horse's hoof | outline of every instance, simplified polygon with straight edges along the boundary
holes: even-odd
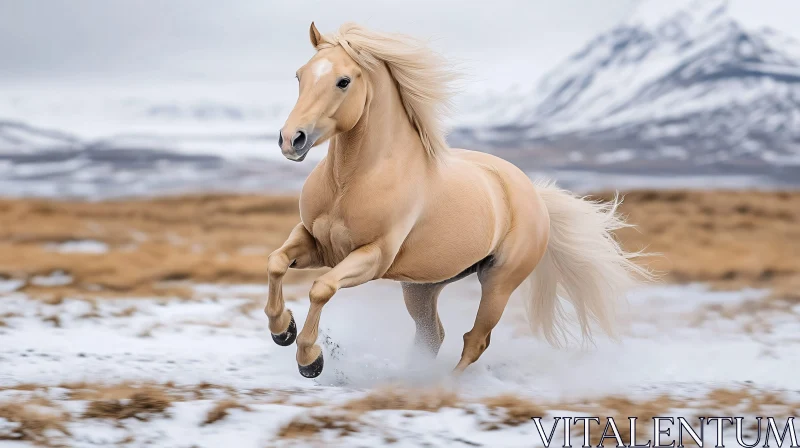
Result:
[[[316,360],[310,364],[305,366],[298,364],[299,370],[302,376],[306,378],[314,378],[318,377],[321,373],[324,365],[324,361],[322,353],[320,353]]]
[[[273,341],[277,344],[281,346],[288,346],[294,343],[297,335],[297,329],[295,321],[292,315],[289,326],[285,332],[281,334],[271,334]]]

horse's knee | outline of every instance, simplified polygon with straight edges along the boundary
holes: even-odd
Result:
[[[333,296],[338,289],[336,285],[327,280],[321,278],[314,281],[314,282],[309,293],[310,302],[324,304]]]
[[[282,252],[276,251],[269,255],[268,260],[267,272],[270,278],[278,277],[282,277],[288,271],[289,263],[288,257]]]

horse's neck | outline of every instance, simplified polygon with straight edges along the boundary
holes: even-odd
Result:
[[[358,123],[350,130],[334,137],[329,144],[328,155],[328,174],[335,185],[340,188],[357,178],[363,173],[376,171],[389,166],[417,166],[421,164],[410,162],[428,158],[418,134],[411,124],[403,106],[395,83],[383,65],[370,74],[370,91],[365,109]]]

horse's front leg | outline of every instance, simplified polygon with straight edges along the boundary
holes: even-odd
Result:
[[[313,284],[309,294],[311,304],[305,323],[297,339],[297,360],[300,373],[305,377],[310,378],[316,377],[323,371],[323,358],[320,346],[316,344],[320,316],[322,308],[340,288],[345,288],[360,285],[376,278],[381,271],[382,259],[382,250],[376,245],[369,244],[356,249],[330,271],[318,278]]]
[[[289,267],[301,269],[321,266],[321,264],[314,238],[307,230],[301,222],[293,229],[288,238],[282,246],[270,254],[268,260],[268,271],[269,293],[268,300],[264,310],[269,320],[269,328],[273,339],[278,345],[285,346],[291,345],[295,340],[297,333],[295,321],[290,311],[285,308],[282,287],[282,280]]]

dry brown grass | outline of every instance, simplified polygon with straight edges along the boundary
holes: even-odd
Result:
[[[367,429],[382,431],[389,441],[393,436],[391,430],[383,427],[379,415],[368,416],[372,411],[405,410],[407,417],[449,408],[459,410],[473,416],[481,429],[491,431],[528,424],[533,425],[532,417],[546,417],[556,409],[600,418],[599,424],[591,422],[591,443],[597,447],[608,417],[613,417],[622,440],[628,444],[631,430],[629,417],[637,417],[637,442],[644,443],[652,437],[652,417],[674,415],[675,411],[691,421],[692,416],[711,415],[765,415],[784,416],[795,415],[800,404],[777,392],[760,390],[744,385],[739,387],[710,390],[705,396],[694,397],[658,396],[653,398],[636,400],[627,397],[609,396],[584,401],[534,402],[511,394],[482,398],[464,398],[444,388],[417,389],[398,386],[375,389],[361,397],[337,404],[316,402],[307,403],[310,409],[292,419],[278,430],[278,437],[308,442],[326,432],[335,437],[343,437]],[[139,385],[126,383],[109,385],[89,383],[73,383],[57,386],[67,390],[67,400],[89,401],[85,413],[72,417],[105,419],[117,424],[128,417],[146,421],[153,417],[166,415],[173,401],[215,398],[215,402],[200,425],[210,425],[227,418],[232,409],[251,410],[239,400],[244,394],[254,403],[301,405],[292,400],[284,399],[286,394],[296,397],[291,390],[260,389],[243,392],[224,386],[209,384],[178,386],[172,383]],[[0,435],[0,440],[13,439],[51,445],[62,436],[68,436],[69,415],[41,394],[50,387],[31,384],[20,384],[6,389],[20,391],[25,398],[12,403],[0,404],[0,417],[19,425]],[[573,435],[583,437],[582,424],[576,423],[573,428]],[[605,439],[605,446],[615,445],[613,439]],[[753,435],[745,433],[747,440]]]
[[[719,388],[711,391],[707,394],[706,399],[708,405],[717,409],[728,412],[730,415],[734,415],[737,411],[744,410],[751,413],[757,413],[771,407],[785,407],[795,405],[787,402],[784,398],[773,392],[769,392],[759,391],[748,388],[733,389],[725,388]]]
[[[517,426],[531,422],[531,417],[543,417],[547,412],[544,408],[530,401],[514,395],[506,394],[485,399],[481,402],[488,408],[492,417],[491,421],[483,423],[484,428],[488,430],[499,429],[504,426]]]
[[[548,407],[580,412],[584,415],[600,417],[600,423],[590,423],[591,444],[597,447],[609,417],[613,418],[623,442],[630,443],[631,426],[629,417],[637,417],[636,428],[637,444],[645,443],[652,438],[653,418],[669,416],[672,410],[681,409],[680,415],[690,420],[692,415],[704,416],[713,415],[767,415],[788,416],[795,415],[798,403],[791,403],[776,392],[759,390],[750,387],[720,388],[709,391],[705,396],[691,398],[663,395],[646,400],[633,400],[627,397],[609,396],[577,404],[567,403],[548,404]],[[583,436],[583,423],[573,427],[573,434]],[[605,439],[605,446],[615,445],[614,439]],[[687,437],[683,440],[688,444],[695,444],[691,438]],[[754,435],[745,433],[745,438],[749,440]],[[609,435],[613,434],[609,429]]]
[[[120,400],[127,399],[144,388],[155,389],[163,386],[154,384],[139,385],[132,383],[115,383],[111,384],[99,383],[75,382],[77,383],[67,383],[59,385],[59,387],[68,390],[67,394],[70,400],[76,400],[92,401],[97,400]]]
[[[81,382],[61,383],[58,388],[67,390],[67,398],[71,400],[92,401],[99,401],[128,400],[138,393],[143,392],[154,396],[158,396],[167,401],[173,402],[191,400],[201,400],[237,396],[236,390],[230,386],[205,383],[178,386],[172,382],[160,383],[141,383],[131,382],[109,383]],[[48,389],[48,387],[34,384],[22,384],[8,387],[15,390],[35,390]]]
[[[6,390],[27,391],[34,391],[43,387],[39,385],[34,383],[19,383],[19,384],[7,386],[0,387],[0,390]]]
[[[61,320],[59,316],[57,315],[51,315],[53,316],[48,316],[41,319],[45,322],[51,323],[54,327],[59,328],[61,327]]]
[[[373,391],[363,397],[349,401],[340,407],[344,410],[360,414],[377,410],[404,410],[434,412],[446,407],[458,407],[460,400],[455,392],[442,389],[424,390],[424,391],[402,388],[384,387]]]
[[[63,295],[57,294],[48,294],[40,297],[40,300],[44,303],[48,305],[54,305],[52,306],[61,305],[64,301]]]
[[[135,314],[138,310],[138,308],[134,306],[130,306],[112,314],[115,317],[130,317]]]
[[[6,430],[0,430],[0,440],[10,440],[25,441],[40,445],[51,445],[53,433],[60,433],[60,435],[71,435],[65,425],[69,420],[69,415],[63,411],[51,402],[40,398],[35,398],[22,402],[0,403],[0,419],[5,419],[14,426]]]
[[[645,443],[652,434],[652,422],[654,417],[667,415],[669,410],[682,405],[682,403],[668,396],[660,396],[652,399],[641,401],[634,401],[628,398],[615,396],[601,398],[592,406],[581,406],[577,408],[590,409],[587,415],[600,417],[599,427],[593,424],[590,433],[592,445],[598,446],[609,417],[613,418],[620,436],[625,443],[630,442],[631,424],[629,417],[637,417],[636,428],[637,443]],[[582,423],[574,429],[576,434],[583,436],[583,428]],[[606,439],[605,445],[617,445],[612,443],[613,439]],[[614,434],[609,428],[609,436]]]
[[[223,393],[229,395],[235,395],[235,390],[229,386],[217,385],[205,382],[195,385],[190,388],[190,394],[193,399],[207,399],[212,398],[216,395]]]
[[[160,388],[150,387],[144,387],[139,389],[120,388],[113,393],[121,398],[109,398],[95,399],[90,402],[82,416],[84,418],[94,418],[120,420],[131,418],[146,421],[156,415],[164,415],[173,402],[172,398]]]
[[[437,412],[444,408],[461,409],[472,414],[475,403],[460,398],[455,392],[441,388],[429,389],[411,389],[403,387],[384,387],[372,391],[362,397],[354,399],[337,406],[314,410],[308,413],[300,415],[290,421],[279,430],[279,437],[294,438],[308,438],[313,437],[326,430],[331,430],[341,437],[357,431],[362,427],[371,425],[361,417],[370,412],[385,410],[400,410],[424,412]],[[483,423],[484,429],[498,429],[504,426],[516,426],[531,422],[531,417],[544,415],[545,411],[540,407],[527,400],[509,395],[503,395],[482,400],[478,402],[488,408],[491,420]]]
[[[797,289],[787,286],[800,284],[800,192],[716,191],[666,191],[645,190],[626,192],[621,210],[637,228],[620,230],[617,234],[627,249],[658,253],[663,255],[647,260],[649,266],[665,274],[665,279],[674,282],[710,282],[720,288],[738,288],[744,286],[775,287],[778,294],[796,294]],[[612,194],[599,194],[594,197],[609,199]]]
[[[280,428],[277,434],[279,438],[303,439],[315,437],[323,431],[335,431],[336,437],[342,437],[359,431],[361,424],[358,420],[358,417],[350,413],[339,412],[337,413],[320,413],[304,414],[293,419],[288,423]]]
[[[238,409],[246,411],[251,410],[246,406],[233,399],[225,399],[217,402],[207,414],[206,418],[202,424],[207,425],[212,424],[225,418],[231,409]]]
[[[263,299],[252,299],[252,298],[245,302],[236,308],[243,314],[248,315],[253,312],[262,310],[264,307]],[[284,297],[284,301],[293,301],[295,298]]]
[[[455,393],[441,389],[425,390],[418,390],[399,387],[384,387],[373,391],[362,397],[351,400],[341,405],[330,408],[316,409],[306,414],[302,414],[291,420],[279,430],[278,436],[285,438],[308,438],[313,437],[326,430],[334,431],[337,436],[342,437],[357,431],[366,424],[361,418],[365,414],[372,411],[385,410],[401,410],[434,412],[446,407],[460,407],[461,402]]]
[[[74,282],[63,286],[38,286],[27,283],[22,290],[42,299],[58,303],[64,296],[149,295],[188,297],[192,293],[180,282],[266,282],[267,254],[279,246],[299,219],[296,196],[216,195],[195,195],[147,199],[119,200],[93,203],[32,199],[0,199],[0,276],[25,279],[58,271],[71,275]],[[621,210],[637,228],[620,230],[618,236],[628,250],[643,249],[663,255],[646,260],[648,265],[672,282],[709,281],[720,287],[773,286],[775,298],[793,303],[800,303],[800,192],[714,191],[680,191],[639,190],[626,192]],[[95,240],[108,244],[109,252],[101,254],[54,252],[48,245],[78,240]],[[309,281],[321,271],[290,271],[286,282]],[[610,199],[611,193],[598,193],[593,197]]]
[[[185,288],[163,286],[164,282],[187,280],[202,282],[266,282],[267,254],[282,244],[292,227],[299,222],[297,198],[291,196],[216,195],[189,196],[97,202],[78,202],[37,199],[0,199],[0,276],[28,279],[58,271],[66,272],[73,277],[73,284],[51,287],[26,284],[22,289],[37,296],[55,300],[66,295],[85,295],[90,296],[124,294],[187,296]],[[108,245],[110,251],[100,254],[54,252],[48,245],[80,240],[100,241]],[[308,279],[312,274],[293,270],[287,277],[286,282]]]

